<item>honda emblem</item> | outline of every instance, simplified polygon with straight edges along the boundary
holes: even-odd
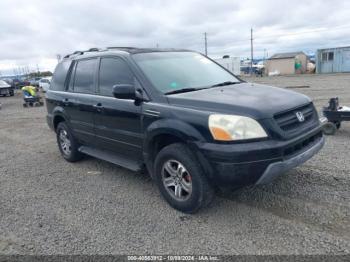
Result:
[[[303,122],[305,119],[305,118],[302,112],[296,112],[296,116],[299,121],[299,122]]]

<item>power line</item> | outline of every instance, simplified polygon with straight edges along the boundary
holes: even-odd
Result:
[[[272,35],[259,37],[259,39],[269,38],[276,37],[281,37],[288,36],[299,35],[313,33],[327,31],[332,31],[346,28],[350,28],[350,25],[342,25],[344,26],[339,26],[331,28],[327,28],[317,29],[300,32],[288,33],[274,34]]]
[[[301,32],[287,33],[274,34],[270,35],[260,36],[262,37],[256,36],[256,38],[254,40],[258,41],[264,39],[274,38],[292,36],[297,35],[301,35],[313,33],[321,32],[325,31],[330,32],[347,28],[350,28],[350,25],[342,25],[344,26],[339,26],[331,28],[326,28],[310,30]],[[249,39],[239,39],[234,41],[233,44],[236,45],[242,43],[246,43],[249,41],[251,41],[250,37]],[[223,48],[217,47],[218,48],[222,51],[229,50],[231,50],[235,47],[230,46],[230,47]],[[211,47],[214,48],[216,47]]]

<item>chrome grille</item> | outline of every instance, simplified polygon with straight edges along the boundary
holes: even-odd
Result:
[[[287,132],[291,132],[305,126],[307,126],[312,123],[315,118],[316,118],[316,114],[315,109],[312,103],[305,105],[291,110],[279,113],[274,116],[274,118],[278,125],[283,131]],[[297,112],[301,112],[305,120],[301,121],[300,121],[297,116]]]

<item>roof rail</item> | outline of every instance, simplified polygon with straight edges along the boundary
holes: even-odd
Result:
[[[91,48],[86,51],[84,52],[96,52],[102,50],[98,48]]]
[[[121,49],[122,51],[122,49],[126,50],[133,49],[139,49],[135,47],[107,47],[107,49]]]
[[[98,48],[90,48],[90,49],[82,51],[76,51],[70,54],[68,54],[65,56],[64,57],[64,58],[68,58],[74,55],[81,55],[87,52],[97,52],[102,50]]]

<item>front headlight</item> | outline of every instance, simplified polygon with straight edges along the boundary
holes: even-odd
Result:
[[[255,120],[251,118],[242,116],[234,115],[230,115],[212,114],[209,117],[208,125],[212,135],[215,140],[224,141],[233,141],[247,139],[252,139],[268,137],[266,133],[259,123]]]

